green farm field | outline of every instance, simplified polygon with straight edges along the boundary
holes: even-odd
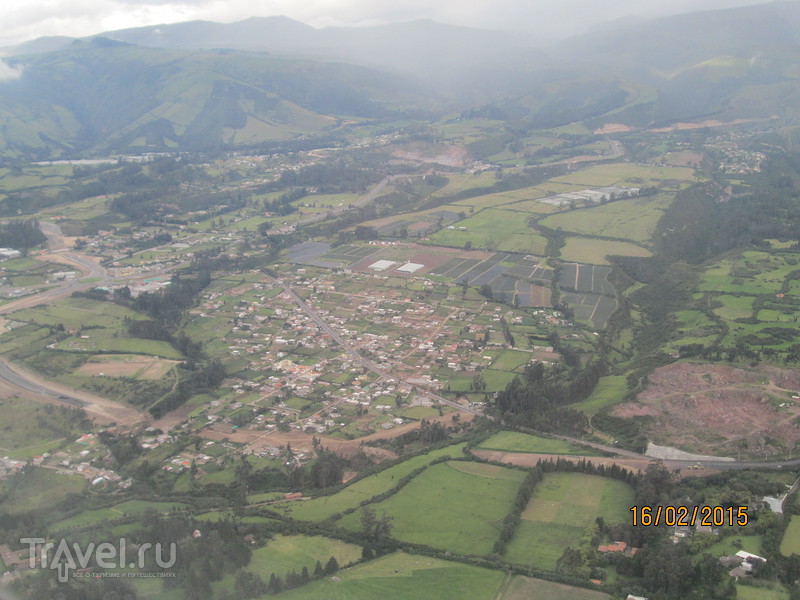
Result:
[[[612,406],[622,401],[627,392],[626,376],[607,376],[601,378],[589,398],[583,401],[571,405],[569,406],[586,414],[593,414],[599,410],[606,407]]]
[[[402,541],[424,544],[466,554],[488,554],[501,530],[503,519],[510,509],[520,483],[526,474],[522,471],[478,463],[453,461],[434,465],[412,480],[396,494],[372,507],[378,515],[385,513],[392,517],[392,536]],[[339,520],[341,526],[353,530],[360,529],[360,510]]]
[[[535,489],[534,494],[522,515],[522,520],[507,550],[505,557],[509,561],[524,564],[534,564],[542,568],[555,569],[557,560],[567,546],[577,546],[586,528],[590,526],[598,516],[602,516],[609,524],[625,522],[629,515],[628,511],[633,501],[633,490],[626,483],[603,477],[574,473],[547,473]]]
[[[695,170],[685,167],[658,167],[625,163],[613,163],[612,164],[596,165],[564,176],[553,178],[552,182],[561,182],[575,185],[594,186],[598,187],[615,185],[648,186],[658,184],[668,180],[688,183],[694,181]]]
[[[278,535],[267,543],[265,547],[254,550],[251,561],[246,570],[267,575],[264,579],[268,580],[268,573],[273,572],[283,578],[284,574],[293,568],[299,573],[305,565],[312,574],[317,561],[324,566],[331,556],[335,557],[340,567],[350,564],[361,558],[361,547],[321,536],[294,536]]]
[[[637,242],[648,242],[653,236],[657,223],[672,200],[675,194],[664,193],[653,196],[616,201],[604,205],[552,215],[539,222],[550,229],[562,229],[592,236],[609,237],[627,239]]]
[[[650,251],[640,246],[627,242],[575,237],[568,237],[564,246],[561,250],[561,259],[565,261],[599,265],[610,265],[606,257],[614,255],[641,257],[646,257],[651,255]]]
[[[493,600],[505,575],[501,572],[422,556],[414,556],[398,552],[348,569],[340,570],[336,576],[338,581],[328,578],[316,581],[297,589],[282,593],[280,598],[289,600]]]
[[[26,459],[50,451],[70,441],[84,432],[76,425],[71,425],[52,407],[15,397],[0,399],[0,413],[3,417],[3,424],[0,428],[0,455],[18,459]]]
[[[481,450],[527,453],[566,454],[594,456],[598,454],[589,447],[580,446],[566,441],[542,437],[511,431],[503,431],[493,435],[479,445],[476,449]]]
[[[791,554],[800,554],[800,516],[792,515],[791,519],[782,539],[780,547],[781,553],[785,556],[791,556]]]
[[[0,511],[12,514],[34,511],[45,511],[49,508],[54,506],[72,494],[79,494],[85,491],[88,482],[81,476],[61,474],[48,469],[34,468],[19,477],[15,478],[13,484],[4,500],[0,504]]]
[[[474,249],[485,249],[536,254],[543,255],[546,244],[546,238],[536,234],[526,221],[516,213],[492,208],[488,208],[455,224],[456,229],[443,229],[430,236],[433,242],[447,246],[462,247],[469,241]],[[465,232],[457,228],[464,227]]]
[[[437,458],[444,456],[453,457],[462,456],[464,444],[458,444],[415,457],[351,484],[338,493],[302,502],[286,503],[285,509],[291,517],[299,520],[318,521],[324,520],[335,514],[358,506],[360,502],[367,500],[390,489],[401,479],[416,469],[425,466]]]
[[[19,321],[52,326],[63,324],[66,329],[78,329],[90,323],[94,327],[102,327],[107,328],[122,327],[124,318],[137,319],[144,319],[142,315],[117,304],[91,300],[84,298],[70,298],[53,304],[17,311],[11,314],[10,318]]]

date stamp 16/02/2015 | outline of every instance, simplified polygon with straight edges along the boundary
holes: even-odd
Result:
[[[684,526],[693,527],[697,525],[718,527],[739,525],[744,527],[749,523],[748,506],[662,506],[634,506],[630,508],[633,526]]]

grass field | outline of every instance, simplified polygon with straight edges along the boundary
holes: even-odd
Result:
[[[605,600],[611,598],[606,594],[591,590],[548,581],[520,576],[515,576],[500,600]]]
[[[293,536],[277,535],[274,539],[270,540],[266,546],[253,551],[252,558],[247,570],[268,575],[263,579],[268,580],[269,574],[273,572],[283,578],[287,571],[294,569],[299,573],[305,565],[312,574],[317,561],[324,566],[331,556],[335,557],[340,566],[350,564],[361,558],[361,547],[320,536]]]
[[[499,355],[491,364],[491,368],[503,371],[514,371],[520,367],[528,363],[533,357],[532,353],[509,350],[506,350],[499,354]]]
[[[609,524],[624,522],[628,517],[628,511],[633,501],[633,490],[626,484],[609,478],[575,473],[547,473],[537,487],[532,498],[522,515],[522,521],[507,549],[505,558],[510,561],[523,564],[533,564],[542,568],[555,569],[557,560],[568,546],[577,547],[586,528],[592,524],[598,516],[602,516]]]
[[[632,185],[637,187],[654,185],[669,180],[686,183],[694,181],[695,170],[685,167],[658,167],[625,163],[613,163],[593,166],[564,176],[555,178],[551,181],[588,186]]]
[[[361,502],[386,491],[395,485],[403,477],[441,456],[461,457],[464,444],[459,444],[414,457],[399,464],[355,482],[336,494],[302,502],[286,503],[285,509],[292,518],[303,520],[318,521],[324,520],[335,514],[357,506]]]
[[[646,257],[652,255],[649,251],[632,243],[617,241],[572,237],[568,237],[564,246],[561,250],[561,259],[565,261],[602,265],[610,265],[605,256],[615,255],[639,257]]]
[[[392,536],[402,541],[425,544],[465,554],[489,554],[502,526],[502,521],[513,503],[519,484],[525,476],[524,472],[485,464],[453,461],[432,466],[414,479],[395,495],[373,506],[378,515],[385,513],[392,517]],[[338,521],[341,526],[354,530],[360,529],[360,510]]]
[[[49,508],[54,506],[72,494],[79,494],[86,489],[86,480],[80,475],[65,475],[43,468],[33,468],[24,474],[15,478],[7,496],[0,505],[0,511],[12,514],[34,511],[45,511]]]
[[[733,535],[724,537],[724,538],[704,551],[715,557],[729,556],[734,554],[740,550],[740,549],[757,555],[762,555],[762,537],[758,535]],[[735,544],[737,541],[741,543],[741,547]]]
[[[75,528],[85,527],[121,518],[123,515],[109,508],[84,512],[59,522],[51,526],[52,531],[65,531]]]
[[[552,229],[560,229],[595,236],[629,239],[636,242],[648,242],[653,235],[658,221],[674,197],[674,194],[665,193],[647,197],[615,201],[604,205],[552,215],[542,220],[542,225]]]
[[[581,446],[560,440],[547,438],[511,431],[503,431],[493,435],[478,446],[478,450],[492,450],[509,452],[532,453],[563,454],[592,455],[598,454],[590,448]]]
[[[69,298],[56,303],[13,312],[10,316],[14,320],[52,326],[63,324],[66,329],[78,329],[89,324],[93,327],[110,328],[121,327],[126,316],[132,319],[144,319],[142,315],[119,305],[109,302],[96,301],[84,298]]]
[[[569,406],[586,414],[593,414],[601,409],[621,402],[627,392],[626,376],[607,376],[601,378],[589,398],[580,402]]]
[[[64,438],[65,430],[69,435],[83,432],[76,426],[71,426],[54,408],[18,398],[14,397],[0,400],[0,412],[2,419],[0,426],[0,455],[23,459],[38,455],[54,448],[68,440]]]
[[[736,596],[737,600],[789,600],[790,596],[786,589],[780,583],[775,583],[773,588],[767,588],[750,586],[741,584],[736,586]]]
[[[785,556],[789,556],[792,554],[800,554],[800,516],[792,515],[790,522],[786,530],[780,546],[781,553]]]
[[[520,218],[519,213],[491,208],[487,208],[455,224],[455,229],[443,229],[430,236],[433,242],[447,246],[463,247],[467,242],[471,243],[473,248],[537,254],[543,254],[546,246],[546,239],[536,233],[529,227],[525,218]]]
[[[413,556],[398,552],[352,568],[339,571],[336,576],[338,581],[328,578],[313,582],[308,585],[281,594],[281,598],[287,600],[493,600],[504,576],[502,572],[420,556]]]

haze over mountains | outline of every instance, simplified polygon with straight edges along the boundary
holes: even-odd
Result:
[[[229,147],[329,132],[348,118],[426,117],[453,111],[508,120],[533,128],[550,127],[581,120],[593,127],[608,122],[647,127],[681,120],[786,117],[797,116],[800,97],[800,2],[782,2],[648,20],[621,20],[544,49],[527,36],[417,21],[374,27],[316,29],[284,17],[255,18],[231,24],[198,21],[109,32],[92,39],[43,38],[1,50],[7,63],[21,76],[0,78],[0,154],[10,158],[43,158],[102,152]]]

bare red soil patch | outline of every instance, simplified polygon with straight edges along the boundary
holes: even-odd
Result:
[[[724,365],[678,362],[656,370],[650,377],[650,384],[638,397],[638,402],[619,405],[611,414],[621,417],[644,417],[644,427],[649,439],[658,444],[671,446],[694,453],[761,458],[786,454],[800,442],[800,430],[794,420],[800,415],[800,402],[790,399],[791,392],[800,382],[800,375],[793,371],[774,368],[753,371]]]

